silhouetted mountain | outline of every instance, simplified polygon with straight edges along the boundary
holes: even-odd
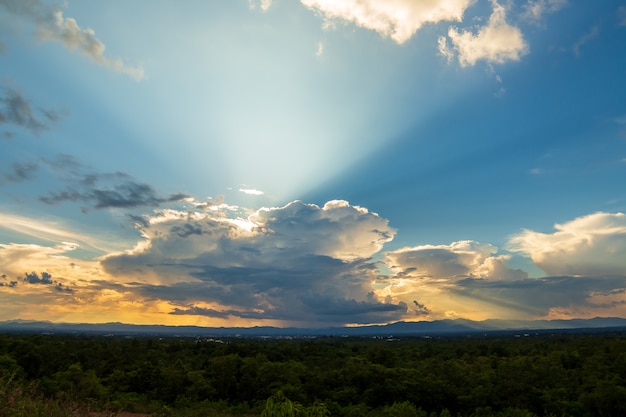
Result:
[[[141,325],[124,324],[116,322],[99,324],[89,324],[55,323],[47,321],[38,321],[16,320],[0,322],[0,331],[8,332],[55,333],[69,334],[134,335],[223,337],[264,337],[375,336],[381,337],[400,336],[432,336],[502,332],[529,331],[539,331],[543,332],[551,330],[570,331],[615,328],[626,328],[626,319],[598,317],[591,319],[553,320],[540,320],[534,321],[493,319],[482,321],[474,321],[462,319],[412,322],[398,322],[385,325],[374,325],[354,327],[298,328],[293,327],[285,328],[265,326],[249,327],[211,327],[189,326]]]

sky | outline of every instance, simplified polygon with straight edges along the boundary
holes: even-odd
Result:
[[[93,1],[0,0],[0,320],[222,326],[348,326],[443,319],[498,320],[626,317],[626,5],[623,1],[523,0],[336,0]]]

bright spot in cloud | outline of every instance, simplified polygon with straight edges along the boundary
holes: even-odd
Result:
[[[337,19],[353,23],[358,26],[378,32],[381,36],[389,37],[399,44],[406,42],[426,23],[437,23],[441,21],[461,21],[465,10],[471,5],[471,0],[435,0],[425,1],[403,0],[388,0],[384,1],[370,0],[301,0],[302,4],[319,13],[327,20]]]
[[[253,189],[244,188],[240,188],[239,191],[245,194],[252,195],[264,195],[264,192],[259,190]]]

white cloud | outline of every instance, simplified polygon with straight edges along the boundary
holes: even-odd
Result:
[[[408,247],[385,253],[386,263],[395,274],[404,278],[428,279],[437,280],[448,280],[464,278],[468,276],[497,279],[513,279],[526,278],[527,274],[523,271],[510,269],[506,263],[509,259],[509,255],[496,255],[498,248],[489,244],[483,244],[473,241],[459,241],[446,245],[424,245],[413,247]]]
[[[524,7],[524,12],[522,17],[528,20],[534,21],[538,21],[546,14],[555,12],[566,6],[568,4],[567,0],[529,0],[527,4]]]
[[[37,0],[24,1],[20,0],[4,0],[0,3],[8,12],[20,17],[34,24],[37,32],[38,39],[44,41],[56,41],[61,43],[67,48],[80,51],[98,64],[112,69],[117,72],[123,73],[140,81],[144,75],[144,68],[131,66],[118,59],[114,59],[104,54],[105,46],[103,42],[97,38],[93,29],[80,27],[75,19],[63,16],[63,12],[57,8],[45,4]]]
[[[510,239],[511,249],[522,253],[531,258],[535,264],[550,275],[594,276],[605,275],[626,276],[626,216],[622,213],[598,213],[587,215],[562,224],[555,224],[556,231],[552,233],[542,233],[529,230],[525,230]]]
[[[353,23],[358,26],[378,32],[381,36],[390,37],[399,44],[406,42],[426,23],[437,23],[441,21],[461,21],[465,11],[471,4],[472,0],[423,0],[419,1],[407,0],[301,0],[302,4],[309,8],[318,12],[325,18],[329,20],[338,19]]]
[[[245,194],[252,195],[264,195],[264,192],[259,190],[247,188],[240,188],[239,191]]]
[[[484,60],[490,63],[503,63],[510,60],[517,61],[528,52],[528,47],[519,28],[509,25],[506,20],[506,9],[495,1],[492,1],[493,11],[487,24],[479,29],[476,35],[469,31],[459,31],[452,26],[447,33],[452,45],[448,45],[448,40],[444,37],[439,37],[439,52],[450,60],[456,55],[461,66],[474,66],[478,60]]]

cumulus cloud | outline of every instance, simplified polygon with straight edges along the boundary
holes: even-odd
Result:
[[[20,89],[10,86],[6,86],[2,88],[2,96],[0,96],[0,125],[4,124],[17,126],[35,133],[49,129],[51,125],[58,121],[60,117],[58,112],[48,109],[37,109],[33,107],[27,97],[26,98]],[[3,136],[10,138],[14,135],[10,132],[5,131]]]
[[[97,38],[94,30],[90,28],[81,28],[75,19],[64,16],[62,11],[57,7],[48,5],[38,0],[0,0],[0,5],[9,13],[35,25],[37,38],[42,41],[54,41],[59,42],[70,49],[79,51],[98,64],[128,75],[138,80],[142,79],[145,71],[140,67],[131,66],[118,59],[114,59],[104,54],[105,46],[103,42]]]
[[[378,271],[370,258],[396,235],[385,219],[363,208],[341,201],[331,201],[321,206],[295,201],[284,206],[257,210],[245,218],[234,218],[224,209],[199,212],[185,212],[173,210],[161,210],[137,225],[144,239],[134,250],[107,256],[102,259],[102,266],[107,273],[138,283],[136,288],[143,296],[168,300],[179,304],[174,314],[196,314],[220,318],[226,315],[241,318],[255,316],[278,320],[317,323],[377,322],[400,318],[408,310],[405,304],[391,304],[378,299],[372,292],[371,285]]]
[[[521,31],[518,27],[512,26],[506,21],[506,11],[505,7],[492,0],[493,11],[486,25],[478,29],[476,35],[470,31],[461,30],[451,27],[448,32],[448,38],[442,37],[438,39],[439,52],[449,60],[457,56],[460,66],[474,66],[480,59],[490,63],[503,63],[507,61],[517,61],[528,52],[528,46],[524,39]]]
[[[509,242],[511,250],[519,252],[531,258],[535,264],[549,275],[595,276],[599,275],[618,276],[626,276],[626,217],[623,213],[609,213],[600,212],[577,218],[566,223],[553,225],[556,231],[552,233],[545,233],[529,230],[525,230],[512,237]]]
[[[443,21],[461,21],[465,11],[471,4],[472,0],[427,0],[423,1],[403,0],[301,0],[302,4],[308,8],[317,12],[329,21],[336,20],[343,20],[364,28],[376,31],[382,36],[389,37],[399,44],[406,42],[426,23],[437,23]]]
[[[406,278],[408,277],[422,279],[449,280],[463,278],[468,276],[499,279],[514,279],[527,278],[525,271],[511,269],[506,265],[510,255],[496,255],[498,248],[489,244],[483,244],[473,241],[458,241],[448,245],[424,245],[413,247],[407,247],[385,253],[386,263],[397,276]]]

